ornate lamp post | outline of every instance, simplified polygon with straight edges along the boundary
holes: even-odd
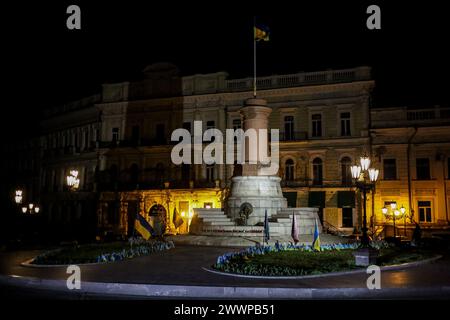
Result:
[[[405,236],[406,234],[406,217],[405,212],[406,214],[406,209],[402,204],[402,207],[398,209],[397,210],[397,206],[396,202],[392,202],[389,207],[384,207],[382,208],[382,212],[387,219],[392,219],[393,221],[394,235],[394,239],[398,238],[397,237],[396,230],[396,220],[400,219],[405,216]]]
[[[369,157],[364,154],[360,159],[360,165],[355,165],[351,166],[351,173],[356,187],[363,192],[363,200],[364,204],[363,209],[363,222],[361,244],[361,248],[370,248],[370,243],[368,235],[366,206],[367,198],[367,192],[374,189],[377,178],[378,178],[379,170],[374,168],[370,168],[371,161]]]
[[[74,191],[76,191],[79,187],[80,179],[78,178],[78,174],[79,174],[78,170],[70,170],[69,174],[66,178],[67,184],[70,189]]]
[[[23,191],[19,189],[15,191],[15,197],[14,199],[16,204],[21,204],[23,199]]]
[[[25,213],[34,214],[38,214],[40,212],[40,208],[39,206],[35,206],[33,203],[29,203],[28,206],[23,206],[22,209],[22,213],[27,214]]]

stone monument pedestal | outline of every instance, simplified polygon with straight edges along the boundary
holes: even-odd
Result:
[[[233,222],[240,217],[239,213],[241,205],[244,203],[249,203],[252,207],[252,211],[247,220],[247,225],[253,225],[264,221],[265,213],[266,209],[269,217],[276,214],[279,209],[287,207],[287,201],[283,196],[280,184],[280,178],[275,176],[240,176],[232,178],[231,194],[228,200],[228,210],[227,215]]]

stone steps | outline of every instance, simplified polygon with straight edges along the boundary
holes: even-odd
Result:
[[[235,226],[235,223],[231,221],[203,221],[203,225],[206,226]]]

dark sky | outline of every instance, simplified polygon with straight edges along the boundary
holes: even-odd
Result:
[[[68,101],[99,91],[101,83],[135,78],[145,65],[164,60],[178,65],[183,74],[204,73],[225,70],[234,78],[252,75],[252,27],[254,15],[271,28],[271,41],[260,45],[258,51],[258,70],[260,75],[266,75],[369,65],[373,67],[373,75],[376,81],[375,103],[379,107],[397,105],[423,105],[448,104],[449,68],[448,29],[448,13],[444,5],[431,2],[393,1],[387,2],[371,1],[206,1],[83,1],[39,1],[14,3],[2,7],[2,47],[4,78],[7,84],[3,94],[8,102],[9,124],[17,128],[27,128],[42,108]],[[66,7],[71,4],[77,4],[81,7],[82,31],[66,30]],[[371,31],[366,28],[366,9],[369,4],[378,4],[381,8],[382,30]]]

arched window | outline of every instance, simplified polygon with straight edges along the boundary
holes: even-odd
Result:
[[[350,168],[351,164],[351,159],[348,157],[343,157],[341,160],[341,174],[342,184],[347,185],[351,184],[352,180],[351,172]]]
[[[285,180],[288,181],[293,181],[294,179],[294,163],[292,159],[287,159],[285,163]]]
[[[323,163],[322,159],[318,158],[315,158],[313,161],[313,184],[316,185],[322,185],[323,183]]]

